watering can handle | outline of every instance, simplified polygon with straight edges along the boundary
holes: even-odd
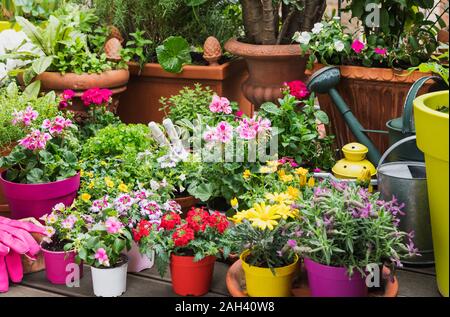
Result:
[[[413,102],[416,98],[419,91],[428,80],[432,79],[438,83],[446,84],[445,83],[442,78],[438,76],[424,76],[414,82],[407,94],[406,99],[404,106],[402,118],[402,134],[413,132],[413,118],[412,114],[413,108]]]
[[[399,146],[407,142],[414,140],[416,140],[416,135],[414,135],[402,139],[397,142],[390,147],[388,149],[382,156],[380,160],[379,159],[378,167],[380,167],[384,161],[388,156],[390,154]]]

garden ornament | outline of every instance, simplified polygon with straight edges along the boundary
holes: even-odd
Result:
[[[21,256],[22,254],[31,259],[35,259],[35,256],[40,252],[40,247],[31,234],[34,233],[45,234],[45,228],[36,225],[32,223],[9,219],[10,218],[0,217],[0,293],[9,291],[9,279],[15,283],[21,282],[23,277],[23,270]]]
[[[333,166],[332,171],[335,176],[339,179],[358,179],[364,172],[369,171],[371,177],[376,176],[376,168],[371,162],[366,159],[366,156],[368,152],[368,148],[362,144],[356,143],[349,143],[342,148],[342,152],[344,153],[344,158],[340,160]]]
[[[426,76],[419,79],[413,84],[409,91],[404,105],[404,109],[402,117],[390,120],[386,123],[388,131],[373,130],[365,129],[354,115],[335,87],[340,83],[340,72],[339,68],[332,66],[327,66],[314,73],[308,81],[307,85],[309,90],[316,93],[328,93],[351,131],[358,141],[368,148],[368,158],[374,165],[378,165],[381,155],[379,151],[367,135],[367,133],[380,133],[389,134],[389,140],[391,145],[402,139],[415,134],[415,130],[412,113],[412,104],[419,91],[428,80],[433,79],[437,84],[438,89],[448,89],[443,79],[437,76]],[[397,150],[395,154],[396,158],[401,160],[424,161],[423,154],[417,147],[415,143],[410,143],[403,146],[401,150]]]
[[[177,161],[182,161],[186,159],[188,155],[188,153],[184,147],[181,139],[171,119],[165,119],[162,123],[165,129],[166,134],[161,130],[157,123],[153,122],[153,121],[148,124],[153,137],[161,146],[168,146],[172,149],[170,155],[177,159]]]

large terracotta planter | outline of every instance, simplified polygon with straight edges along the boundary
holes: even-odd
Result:
[[[37,76],[36,79],[41,81],[41,90],[45,92],[54,91],[58,94],[67,89],[75,90],[75,96],[73,100],[73,105],[69,109],[75,112],[77,118],[83,119],[87,114],[87,108],[83,104],[80,98],[84,91],[91,88],[107,88],[111,90],[113,94],[113,101],[110,110],[116,112],[119,101],[119,96],[126,90],[130,75],[128,70],[124,69],[120,69],[116,70],[112,70],[97,74],[81,74],[69,73],[63,74],[56,72],[45,72]],[[18,77],[20,83],[23,84],[22,76]]]
[[[408,72],[399,72],[386,68],[373,68],[354,66],[339,66],[341,74],[341,80],[338,86],[336,87],[339,93],[362,125],[365,129],[376,130],[383,130],[387,131],[386,123],[393,118],[401,117],[405,100],[408,92],[413,83],[418,79],[424,76],[431,75],[428,73],[414,72],[407,76]],[[330,98],[327,94],[319,94],[318,99],[321,107],[330,117],[330,124],[331,132],[336,135],[336,139],[338,148],[342,148],[343,146],[356,140],[337,109]],[[383,153],[388,147],[389,142],[388,134],[368,133],[375,146]],[[316,64],[313,70],[306,72],[310,75],[324,66],[320,64]],[[430,87],[429,83],[418,93],[421,94],[427,91]]]
[[[247,72],[244,60],[240,59],[236,59],[218,66],[207,66],[185,65],[181,73],[177,74],[166,72],[159,64],[153,63],[147,63],[141,70],[138,64],[130,62],[129,67],[131,77],[127,90],[121,98],[121,104],[118,110],[118,114],[123,121],[127,123],[141,123],[146,124],[152,121],[161,122],[164,117],[164,112],[159,110],[162,107],[159,101],[161,97],[169,97],[173,95],[177,95],[183,87],[192,87],[197,83],[208,86],[219,95],[239,103],[241,109],[248,115],[252,115],[252,108],[250,103],[241,93],[240,86],[247,76]]]
[[[302,57],[300,46],[296,44],[290,45],[253,45],[240,42],[235,39],[231,39],[225,45],[225,49],[229,52],[234,55],[243,57],[247,63],[249,73],[249,77],[242,85],[242,89],[245,96],[255,105],[255,109],[258,109],[261,104],[268,101],[277,102],[278,98],[282,97],[281,89],[284,82],[304,79],[304,74],[307,57]]]

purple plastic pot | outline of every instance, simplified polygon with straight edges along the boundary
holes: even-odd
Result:
[[[311,296],[316,297],[366,297],[368,294],[368,290],[365,282],[365,278],[356,270],[350,279],[347,273],[347,269],[343,267],[334,267],[320,264],[305,257],[304,261],[307,272],[310,291],[311,291]]]
[[[69,276],[69,282],[77,280],[77,272],[74,271],[74,268],[79,267],[79,279],[81,279],[83,275],[83,265],[76,264],[75,259],[76,253],[73,251],[66,252],[62,251],[58,252],[46,250],[41,244],[41,249],[44,256],[46,276],[49,281],[54,284],[59,284],[64,285],[68,276]]]
[[[64,180],[49,183],[35,184],[24,184],[16,183],[5,180],[5,171],[0,176],[0,185],[8,202],[13,220],[31,217],[38,219],[44,215],[50,213],[55,205],[59,203],[70,206],[76,197],[78,189],[80,185],[80,174]]]

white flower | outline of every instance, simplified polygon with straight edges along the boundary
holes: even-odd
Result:
[[[315,23],[313,28],[312,31],[313,34],[317,34],[321,32],[324,26],[322,23]]]
[[[161,181],[160,185],[163,189],[164,188],[168,186],[168,183],[166,179],[165,178]]]
[[[180,193],[183,193],[185,191],[185,187],[184,187],[180,185],[179,188]]]
[[[150,186],[153,191],[157,191],[160,187],[159,183],[157,181],[153,180],[150,181]]]
[[[335,40],[337,41],[334,41],[334,47],[337,52],[340,52],[344,50],[345,46],[343,42],[339,40]]]
[[[293,37],[293,40],[301,44],[308,45],[311,39],[311,36],[309,32],[305,32],[306,31],[302,32],[296,32]]]
[[[64,212],[65,207],[64,203],[60,203],[56,204],[53,208],[53,210],[62,212],[63,210]]]
[[[186,175],[185,174],[181,174],[179,177],[179,178],[181,181],[185,181],[186,179]]]

